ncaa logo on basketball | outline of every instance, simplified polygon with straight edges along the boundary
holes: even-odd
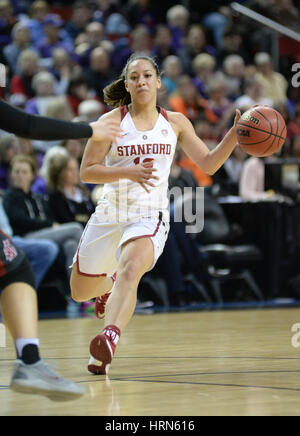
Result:
[[[237,130],[237,134],[241,136],[248,137],[250,137],[250,131],[245,129],[238,128]]]

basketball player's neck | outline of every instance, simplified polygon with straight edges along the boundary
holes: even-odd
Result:
[[[142,121],[144,120],[146,124],[149,124],[149,120],[153,121],[153,125],[155,123],[158,117],[158,112],[156,108],[156,101],[150,103],[146,105],[139,105],[138,103],[134,102],[133,102],[128,106],[131,116]]]
[[[139,105],[135,103],[130,103],[129,108],[130,114],[132,118],[136,128],[141,131],[149,131],[153,129],[156,124],[159,114],[156,108],[155,104]]]

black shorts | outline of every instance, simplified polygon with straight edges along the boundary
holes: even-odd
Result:
[[[31,286],[35,289],[36,284],[35,283],[35,277],[28,259],[24,257],[20,264],[6,274],[0,278],[0,295],[4,288],[9,285],[18,282],[22,282],[27,284]]]

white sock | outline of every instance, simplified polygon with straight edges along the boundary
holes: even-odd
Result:
[[[21,357],[22,355],[22,351],[25,346],[29,344],[33,344],[39,347],[39,339],[37,338],[18,338],[20,339],[16,339],[15,344],[18,356]]]

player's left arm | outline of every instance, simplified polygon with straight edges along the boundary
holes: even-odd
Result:
[[[175,130],[178,135],[178,142],[188,157],[194,161],[199,168],[207,174],[212,175],[221,167],[231,154],[237,144],[236,127],[237,124],[241,115],[240,111],[237,108],[233,126],[226,134],[222,140],[212,151],[207,146],[197,135],[191,122],[181,113],[168,113],[170,122],[175,128]]]

